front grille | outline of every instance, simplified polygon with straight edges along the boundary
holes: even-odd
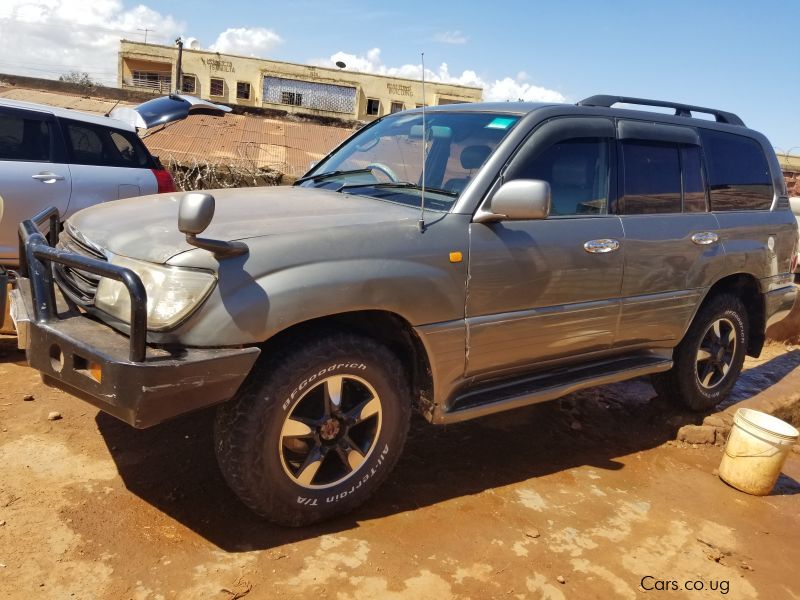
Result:
[[[56,263],[53,268],[56,281],[63,292],[75,302],[83,306],[89,306],[93,305],[99,282],[100,276]],[[56,247],[60,250],[107,262],[105,255],[88,241],[76,230],[66,223]]]

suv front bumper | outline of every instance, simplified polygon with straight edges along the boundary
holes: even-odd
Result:
[[[105,263],[56,250],[49,245],[36,226],[35,219],[23,223],[19,229],[25,252],[21,256],[21,271],[11,295],[11,311],[19,336],[19,346],[25,349],[28,365],[42,373],[46,381],[69,392],[137,428],[145,428],[185,413],[228,400],[234,395],[250,371],[260,352],[257,347],[231,348],[164,348],[148,346],[144,343],[146,333],[143,321],[134,319],[130,338],[89,317],[69,304],[52,280],[51,262],[79,262],[76,267],[108,276],[139,279],[133,272],[121,273],[118,268]],[[137,297],[130,289],[144,289],[128,285],[133,309],[143,311],[146,304],[146,295]]]

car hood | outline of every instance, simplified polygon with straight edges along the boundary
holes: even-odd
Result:
[[[364,197],[311,188],[280,186],[214,190],[207,191],[215,197],[216,210],[212,222],[200,237],[225,241],[244,240],[257,237],[337,227],[364,225],[418,218],[419,209]],[[159,263],[164,263],[177,254],[193,249],[178,230],[178,210],[181,192],[132,198],[96,205],[74,214],[68,221],[66,230],[87,244],[103,252]]]
[[[147,129],[185,119],[191,114],[203,114],[215,116],[223,116],[232,110],[230,107],[212,103],[194,96],[179,94],[172,94],[153,99],[134,107],[116,107],[108,114],[112,118],[123,121],[138,129]]]

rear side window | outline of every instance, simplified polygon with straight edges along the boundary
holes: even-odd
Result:
[[[0,160],[33,161],[51,162],[51,135],[49,123],[43,120],[26,118],[9,115],[0,115]]]
[[[683,170],[684,198],[683,206],[685,212],[705,212],[707,208],[705,184],[704,181],[700,148],[696,146],[685,146],[681,148],[681,162]]]
[[[622,214],[682,213],[681,190],[681,175],[679,145],[654,142],[626,142],[622,144],[622,154],[624,174],[623,179],[623,193],[620,205]]]
[[[73,121],[65,121],[66,136],[72,163],[86,165],[141,168],[149,166],[149,156],[141,143],[133,133],[109,129],[101,126]]]
[[[774,193],[771,176],[766,158],[760,144],[751,138],[717,131],[701,129],[700,132],[704,148],[709,182],[711,211],[754,210],[769,210],[772,204]]]
[[[110,134],[112,141],[119,153],[119,157],[124,166],[137,167],[147,167],[149,162],[149,157],[135,135],[129,132],[111,131]]]

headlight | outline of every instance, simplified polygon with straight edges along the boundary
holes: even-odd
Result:
[[[207,271],[193,270],[154,264],[117,256],[111,259],[111,264],[131,269],[140,277],[147,293],[147,329],[152,330],[164,330],[173,327],[192,312],[208,295],[216,283],[216,277]],[[101,278],[95,298],[96,307],[125,322],[129,322],[131,305],[128,291],[122,283],[106,278]]]

